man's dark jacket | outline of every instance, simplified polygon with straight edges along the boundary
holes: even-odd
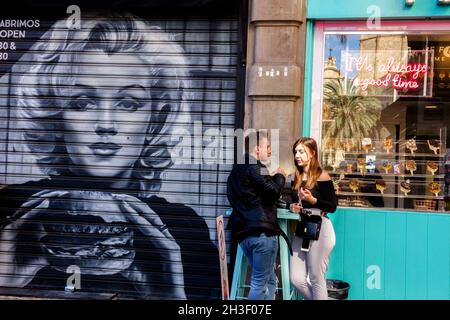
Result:
[[[252,156],[246,155],[245,159],[247,163],[235,165],[228,178],[227,185],[227,197],[233,209],[228,225],[228,229],[231,229],[232,235],[238,242],[249,236],[256,236],[264,232],[268,235],[279,235],[281,232],[277,220],[277,212],[276,203],[280,196],[285,182],[285,177],[281,174],[277,174],[270,176],[266,167],[261,162],[256,160]]]

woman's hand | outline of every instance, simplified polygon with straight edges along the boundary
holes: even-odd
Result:
[[[290,206],[290,211],[294,213],[299,213],[302,208],[302,206],[298,203],[292,203]]]
[[[308,189],[300,188],[299,193],[299,199],[303,200],[301,201],[306,201],[311,204],[313,205],[316,204],[317,200]]]

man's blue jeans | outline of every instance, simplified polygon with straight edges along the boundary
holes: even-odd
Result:
[[[267,236],[263,232],[259,237],[255,236],[251,236],[246,238],[239,243],[246,257],[248,262],[252,267],[251,284],[248,299],[251,300],[275,300],[276,283],[275,266],[278,249],[278,236]]]

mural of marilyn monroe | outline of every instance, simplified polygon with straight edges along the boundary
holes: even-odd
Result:
[[[217,249],[210,240],[207,224],[192,209],[182,204],[170,203],[156,195],[161,183],[161,173],[173,164],[169,152],[171,131],[174,127],[187,124],[189,119],[187,70],[182,48],[163,29],[130,15],[104,15],[94,14],[87,18],[83,15],[80,30],[68,30],[66,20],[58,21],[25,53],[12,73],[13,93],[16,115],[20,121],[27,150],[34,154],[40,168],[49,178],[17,185],[10,185],[0,191],[0,208],[2,225],[0,244],[0,286],[64,290],[69,276],[67,268],[74,265],[80,268],[82,291],[117,293],[138,298],[211,298],[211,288],[220,288]]]

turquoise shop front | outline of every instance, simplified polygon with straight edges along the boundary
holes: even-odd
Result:
[[[327,274],[327,279],[340,279],[350,284],[349,299],[450,299],[450,214],[446,213],[440,214],[424,212],[398,212],[389,210],[367,210],[352,208],[338,208],[336,213],[329,215],[334,225],[336,236],[336,245],[332,253]]]
[[[402,0],[372,2],[367,0],[347,1],[344,7],[337,0],[308,1],[302,135],[313,137],[320,143],[322,165],[330,172],[339,196],[339,208],[330,216],[336,232],[336,245],[331,255],[326,279],[337,279],[350,283],[349,299],[450,299],[450,223],[449,194],[450,168],[449,137],[450,115],[448,89],[450,85],[450,59],[445,52],[450,46],[450,6],[437,5],[437,1],[419,1],[410,7]],[[410,81],[410,88],[393,85],[383,87],[380,80],[386,78],[379,66],[374,72],[371,66],[387,65],[389,60],[403,67],[403,80]],[[424,65],[424,74],[417,77],[417,83],[407,74],[413,65]],[[345,102],[347,113],[343,117],[338,105]],[[352,66],[350,61],[366,61],[366,66],[356,65]],[[352,105],[348,100],[360,102]],[[388,74],[393,69],[384,68]]]

